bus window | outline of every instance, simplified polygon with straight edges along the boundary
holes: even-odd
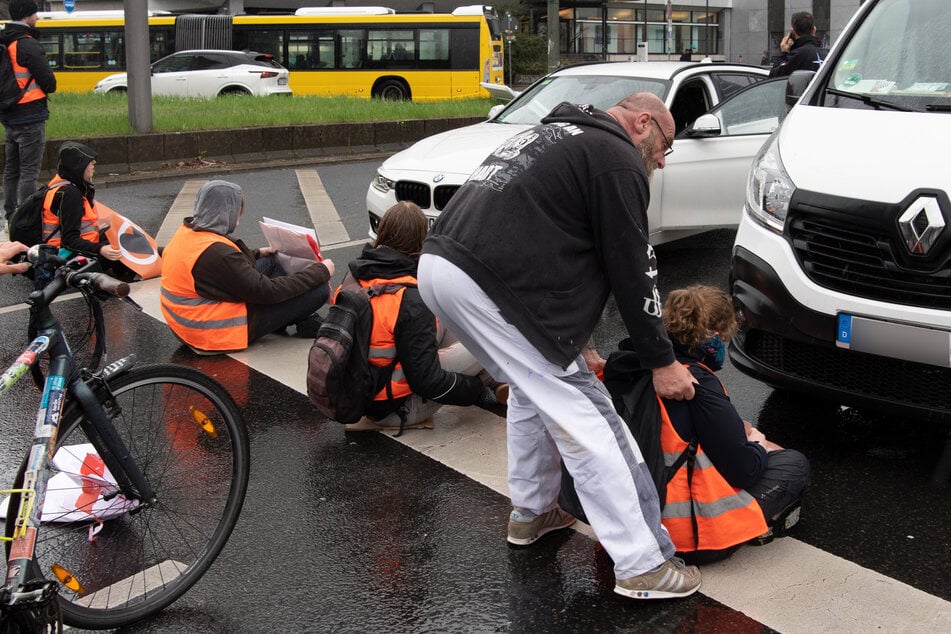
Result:
[[[419,67],[424,68],[449,68],[450,58],[449,35],[450,31],[446,29],[420,29],[419,34]]]
[[[366,53],[366,45],[367,39],[365,30],[339,30],[340,52],[340,61],[339,68],[346,69],[354,69],[362,67]]]
[[[68,69],[97,69],[102,67],[101,54],[102,49],[101,40],[102,32],[73,32],[64,34],[64,66]]]
[[[334,50],[332,33],[328,32],[319,33],[309,32],[289,32],[288,37],[288,68],[292,70],[311,70],[333,66],[333,60]]]
[[[272,55],[275,61],[284,66],[288,66],[285,56],[284,45],[284,30],[256,30],[235,28],[233,35],[233,49],[238,50],[245,50]]]
[[[367,51],[368,59],[385,62],[381,66],[396,65],[394,66],[406,66],[406,62],[412,62],[415,58],[414,30],[370,30],[367,44]],[[391,64],[387,62],[404,62],[404,64]]]
[[[60,36],[57,34],[49,34],[41,32],[39,39],[47,58],[50,68],[55,70],[61,68],[61,55]]]
[[[335,68],[336,48],[335,39],[332,32],[322,32],[318,34],[318,45],[317,68]]]
[[[470,70],[479,68],[479,33],[478,29],[454,29],[451,33],[451,53],[450,51],[451,68],[455,70]]]
[[[105,55],[105,67],[110,70],[121,69],[125,69],[125,53],[123,31],[104,31],[103,48]]]
[[[150,62],[154,62],[175,52],[174,47],[174,31],[170,30],[154,29],[150,29]]]

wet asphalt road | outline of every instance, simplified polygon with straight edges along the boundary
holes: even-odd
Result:
[[[183,351],[164,325],[115,301],[107,310],[112,326],[123,335],[112,340],[112,359],[133,350],[145,361],[172,361],[200,367],[227,385],[243,409],[252,439],[252,476],[243,515],[221,558],[188,595],[158,616],[123,631],[134,632],[607,632],[769,632],[769,628],[701,594],[682,601],[643,604],[613,596],[611,563],[595,541],[567,531],[528,549],[508,549],[504,541],[507,498],[381,434],[345,434],[339,425],[324,422],[302,395],[230,358],[199,358]],[[720,373],[741,415],[757,422],[771,440],[803,451],[813,463],[813,482],[795,538],[943,599],[951,600],[949,573],[951,494],[930,482],[948,430],[907,420],[888,419],[772,389],[728,367]],[[719,231],[658,248],[661,292],[698,281],[726,288],[732,232]],[[262,214],[304,224],[307,215],[291,169],[221,175],[242,185],[249,204],[238,234],[253,245],[263,241],[254,220]],[[378,161],[316,167],[353,241],[366,236],[365,189]],[[184,181],[177,179],[99,188],[99,198],[154,233]],[[0,403],[0,477],[9,482],[25,447],[35,396],[25,382]],[[0,326],[5,333],[2,358],[11,358],[25,339],[25,311],[0,313]],[[624,335],[619,317],[610,304],[595,337],[605,356]],[[25,294],[25,280],[0,278],[0,305],[16,304]],[[326,250],[338,265],[338,280],[347,261],[359,252],[359,243]]]

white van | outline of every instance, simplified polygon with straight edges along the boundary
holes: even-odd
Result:
[[[817,72],[790,77],[789,87],[802,96],[752,163],[744,209],[732,254],[731,289],[745,323],[729,354],[739,369],[772,384],[851,405],[951,423],[951,226],[951,2],[947,0],[865,0]]]

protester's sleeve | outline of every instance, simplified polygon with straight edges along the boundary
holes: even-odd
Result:
[[[59,216],[61,245],[72,251],[89,255],[98,255],[105,243],[94,242],[84,239],[81,234],[82,221],[85,211],[82,192],[72,186],[63,186],[55,193],[51,209]]]
[[[18,62],[27,68],[41,89],[48,94],[54,93],[57,88],[56,77],[49,65],[45,52],[41,44],[32,38],[21,38],[17,47],[18,51]]]

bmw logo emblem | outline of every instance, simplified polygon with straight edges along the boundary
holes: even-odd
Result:
[[[441,174],[438,174],[433,177],[433,181],[434,183],[438,183],[440,182],[444,179],[444,175],[440,173]]]

